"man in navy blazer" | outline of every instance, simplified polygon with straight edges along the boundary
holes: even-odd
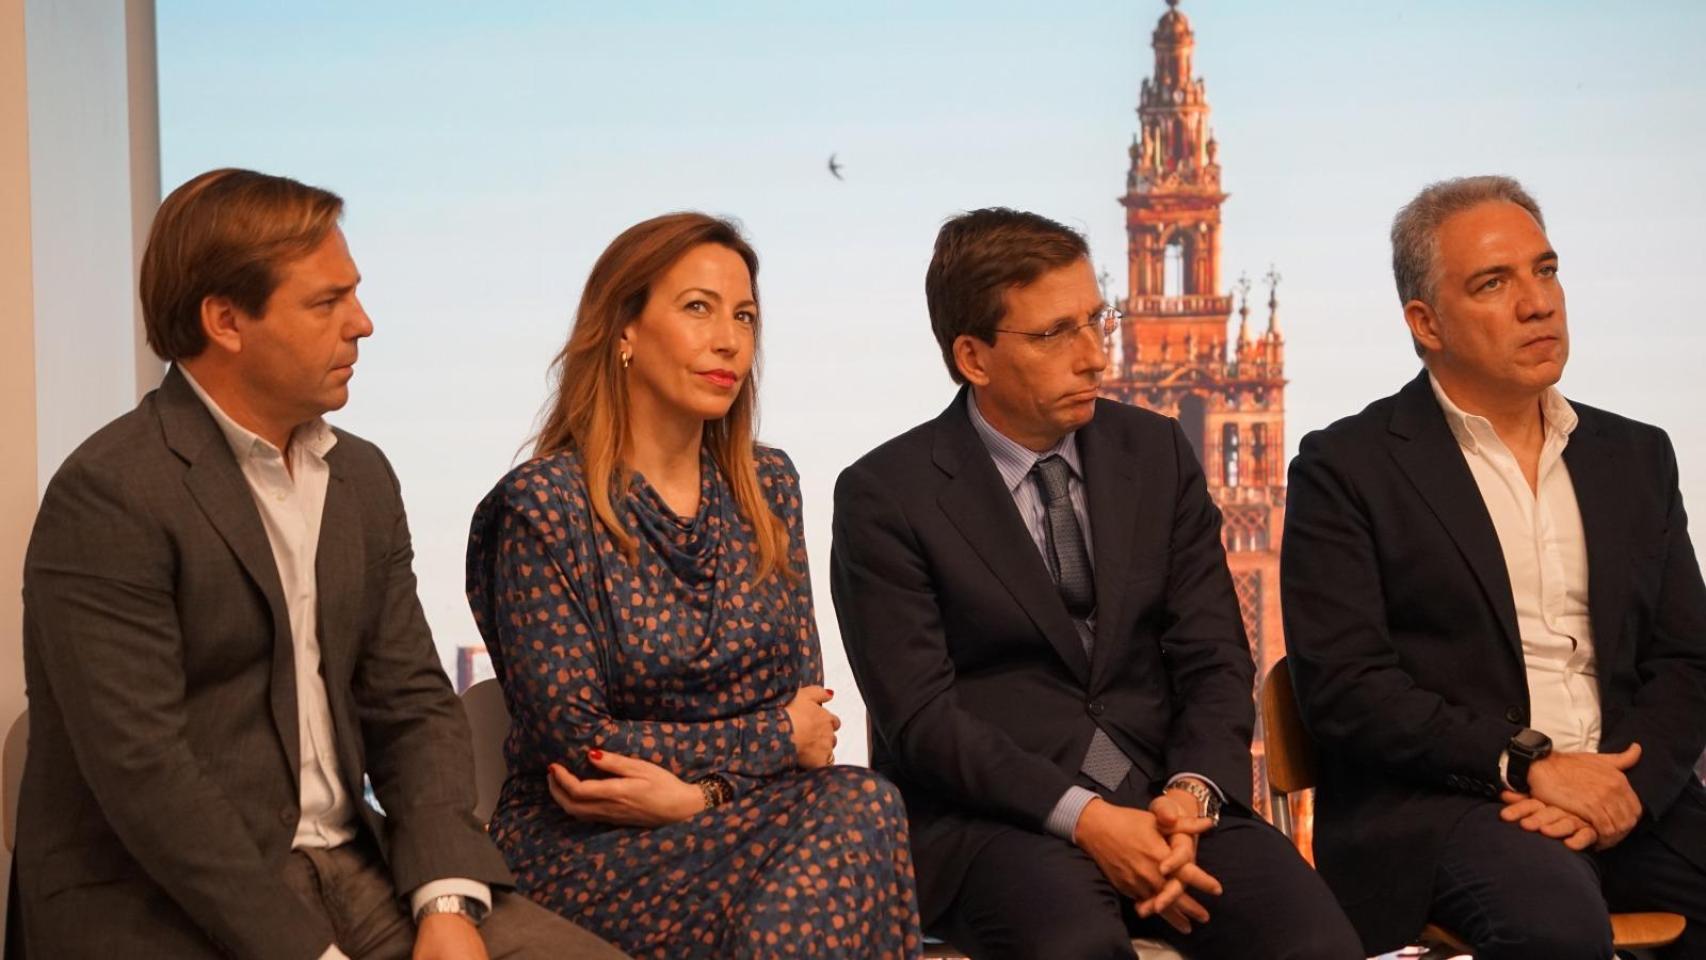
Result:
[[[941,229],[926,284],[931,321],[949,371],[964,387],[942,415],[880,446],[843,472],[836,488],[831,580],[845,647],[874,722],[873,765],[899,785],[909,811],[924,926],[977,958],[1130,958],[1132,933],[1166,937],[1195,957],[1361,957],[1354,934],[1326,888],[1282,835],[1251,813],[1252,662],[1220,539],[1221,520],[1189,444],[1175,420],[1097,397],[1118,315],[1101,298],[1082,236],[1035,214],[988,208],[953,218]]]
[[[1289,659],[1305,723],[1322,750],[1316,816],[1316,861],[1373,953],[1403,945],[1432,920],[1466,938],[1479,958],[1604,958],[1612,954],[1607,909],[1683,912],[1690,924],[1671,956],[1706,957],[1706,792],[1692,770],[1706,743],[1706,587],[1687,533],[1675,455],[1663,430],[1566,400],[1556,387],[1569,353],[1564,293],[1539,207],[1513,179],[1478,176],[1431,185],[1398,214],[1392,232],[1394,267],[1407,324],[1426,369],[1397,394],[1304,439],[1291,471],[1281,573]]]

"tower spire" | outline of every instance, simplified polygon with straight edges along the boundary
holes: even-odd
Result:
[[[1137,112],[1140,132],[1130,150],[1123,195],[1128,271],[1122,306],[1127,318],[1119,330],[1123,356],[1116,378],[1102,382],[1105,395],[1173,416],[1201,465],[1208,492],[1222,513],[1221,539],[1253,659],[1266,671],[1285,653],[1279,583],[1279,553],[1285,497],[1285,350],[1277,320],[1278,271],[1270,267],[1265,278],[1245,274],[1229,285],[1221,278],[1222,220],[1221,157],[1212,131],[1204,82],[1192,73],[1193,31],[1177,0],[1165,0],[1151,36],[1155,71],[1142,82]],[[1268,330],[1263,334],[1249,297],[1265,279],[1269,288]],[[1260,770],[1253,785],[1258,799],[1269,795]],[[1299,821],[1308,824],[1308,810],[1299,811]]]
[[[1154,54],[1154,73],[1142,83],[1138,113],[1143,131],[1132,171],[1136,179],[1158,182],[1170,176],[1182,176],[1194,183],[1203,181],[1204,168],[1210,164],[1210,134],[1207,126],[1209,111],[1201,80],[1193,76],[1194,35],[1188,19],[1177,8],[1176,0],[1169,0],[1167,12],[1160,18],[1150,39]],[[1218,188],[1217,174],[1213,183],[1200,184],[1210,189]]]
[[[1282,337],[1277,314],[1277,288],[1282,278],[1272,263],[1270,269],[1264,278],[1267,282],[1270,293],[1268,302],[1269,314],[1266,336],[1270,339],[1277,340]]]
[[[1240,303],[1239,313],[1240,321],[1238,336],[1239,351],[1242,352],[1255,344],[1255,337],[1249,322],[1249,308],[1248,297],[1252,284],[1246,272],[1240,274],[1235,286],[1239,293]]]

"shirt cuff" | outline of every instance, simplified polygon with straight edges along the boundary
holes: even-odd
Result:
[[[1510,783],[1508,779],[1508,773],[1509,751],[1505,750],[1500,752],[1498,763],[1498,772],[1500,782],[1506,790],[1515,791],[1515,789]]]
[[[319,956],[318,960],[351,960],[334,942]]]
[[[1057,802],[1045,821],[1044,827],[1047,832],[1068,842],[1073,842],[1077,822],[1083,810],[1097,795],[1088,789],[1075,785],[1068,788]]]
[[[1226,795],[1212,779],[1202,774],[1189,771],[1182,771],[1171,776],[1166,782],[1164,789],[1170,788],[1179,780],[1183,778],[1190,778],[1198,780],[1207,786],[1224,807],[1226,803]]]
[[[422,908],[430,901],[440,896],[455,895],[467,896],[482,903],[489,911],[492,906],[492,897],[490,887],[486,884],[475,880],[460,878],[448,878],[426,882],[418,887],[411,896],[411,919],[417,916]]]

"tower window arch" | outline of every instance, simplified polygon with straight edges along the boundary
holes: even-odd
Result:
[[[1239,427],[1236,423],[1223,424],[1222,454],[1223,486],[1238,487],[1241,455]]]
[[[1183,239],[1176,235],[1163,247],[1162,295],[1169,297],[1182,296],[1185,292],[1186,249]]]
[[[1251,428],[1251,464],[1249,472],[1255,484],[1267,484],[1273,481],[1272,471],[1270,467],[1267,425],[1263,423],[1254,423]]]

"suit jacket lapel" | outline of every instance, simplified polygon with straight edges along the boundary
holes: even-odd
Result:
[[[272,615],[274,634],[270,705],[274,722],[286,752],[293,777],[299,776],[300,751],[293,648],[287,607],[272,550],[247,481],[217,423],[175,365],[163,380],[158,396],[162,428],[168,445],[190,465],[185,480],[193,498],[235,555],[241,568],[263,594]]]
[[[964,389],[939,419],[934,461],[950,478],[939,499],[940,507],[994,576],[1002,583],[1081,682],[1088,685],[1090,668],[1082,643],[1044,561],[964,408],[966,393]]]
[[[1611,661],[1614,643],[1618,642],[1630,568],[1626,498],[1620,494],[1614,452],[1598,430],[1598,421],[1591,418],[1591,412],[1583,415],[1565,448],[1563,458],[1570,475],[1582,521],[1588,560],[1590,618],[1593,627],[1595,654],[1601,663]],[[1602,668],[1598,674],[1604,684],[1613,672]]]
[[[350,478],[348,461],[340,455],[340,447],[335,446],[326,454],[329,476],[315,563],[318,627],[322,672],[328,681],[328,699],[339,741],[339,757],[346,781],[358,790],[361,780],[356,744],[360,727],[357,718],[346,714],[346,700],[335,691],[349,688],[344,679],[351,675],[359,641],[366,561],[357,483]]]
[[[1521,662],[1523,655],[1509,576],[1495,528],[1478,486],[1433,394],[1426,370],[1401,391],[1389,427],[1394,439],[1389,448],[1410,481],[1450,535],[1475,576],[1500,625],[1508,647]]]
[[[1091,690],[1097,689],[1097,680],[1106,673],[1110,661],[1118,652],[1116,638],[1120,635],[1127,561],[1134,551],[1131,536],[1135,530],[1143,496],[1140,475],[1134,460],[1103,429],[1098,429],[1099,417],[1078,432],[1079,448],[1084,467],[1089,521],[1093,531],[1092,545],[1096,594],[1096,642],[1092,651]]]

